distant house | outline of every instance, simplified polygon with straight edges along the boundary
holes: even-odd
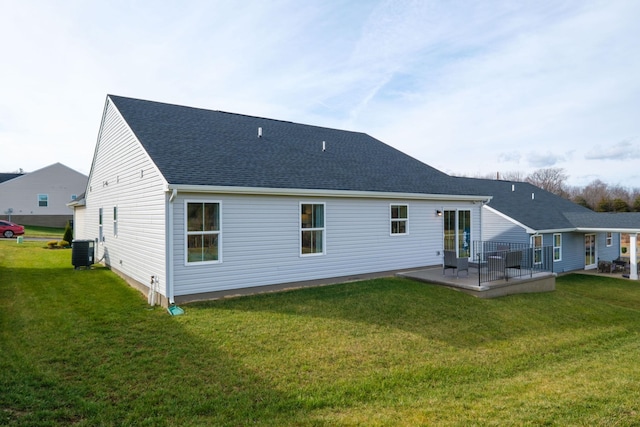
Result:
[[[567,219],[569,214],[586,214],[583,208],[525,184],[511,192],[512,183],[451,177],[365,134],[289,122],[108,95],[106,100],[85,195],[74,202],[75,238],[96,240],[96,257],[144,293],[155,292],[163,305],[236,293],[339,280],[442,264],[444,249],[454,250],[458,256],[474,260],[473,242],[488,239],[510,239],[538,244],[537,235],[549,246],[558,231],[563,235],[560,270],[579,269],[592,266],[584,256],[585,232]],[[552,202],[561,212],[541,207],[533,210],[524,202],[524,193],[541,205]],[[599,254],[613,257],[617,248],[603,245]]]
[[[14,174],[0,174],[0,217],[22,224],[58,227],[64,227],[68,221],[73,218],[73,212],[66,204],[85,191],[88,177],[60,163],[56,163],[30,173]]]
[[[491,200],[483,206],[481,240],[486,241],[521,243],[534,247],[553,246],[553,271],[559,273],[584,269],[596,269],[599,260],[610,261],[620,258],[630,258],[629,261],[637,263],[639,256],[637,234],[640,233],[640,213],[597,213],[561,197],[524,182],[516,182],[463,178],[458,178],[461,186],[467,186],[471,192],[479,192],[483,194],[491,194]],[[635,256],[631,260],[633,247],[636,247]],[[629,269],[634,272],[634,266]]]

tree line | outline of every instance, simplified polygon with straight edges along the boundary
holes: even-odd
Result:
[[[575,186],[569,186],[567,182],[568,176],[563,168],[543,168],[526,175],[519,172],[511,172],[503,174],[498,173],[497,176],[485,176],[481,178],[527,182],[545,190],[551,192],[597,212],[640,212],[640,188],[630,188],[619,185],[609,185],[598,179],[583,187]]]

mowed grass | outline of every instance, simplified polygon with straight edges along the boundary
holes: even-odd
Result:
[[[455,291],[396,278],[390,278],[185,305],[185,315],[172,317],[164,309],[148,307],[144,298],[107,269],[73,270],[70,250],[46,250],[41,243],[0,241],[0,425],[145,426],[257,426],[575,425],[628,426],[640,424],[640,283],[596,276],[570,275],[558,278],[557,292],[481,300]]]
[[[41,238],[62,239],[64,234],[65,229],[63,228],[46,227],[40,226],[35,226],[25,225],[25,232],[24,236],[27,238]]]

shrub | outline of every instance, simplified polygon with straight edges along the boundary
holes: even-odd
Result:
[[[70,243],[69,242],[65,240],[62,240],[58,242],[58,246],[61,247],[69,247],[70,245]]]
[[[47,246],[52,249],[56,247],[58,243],[57,241],[49,241],[48,243],[47,241]]]
[[[67,242],[67,244],[64,246],[68,246],[68,241],[69,242],[72,242],[73,238],[73,231],[69,221],[67,221],[63,237],[63,241]]]

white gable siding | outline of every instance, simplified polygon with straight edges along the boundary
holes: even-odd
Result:
[[[442,236],[442,218],[435,215],[436,209],[442,209],[442,203],[421,201],[333,198],[311,198],[255,196],[180,194],[172,205],[174,210],[174,269],[175,273],[174,292],[176,296],[249,287],[360,274],[441,264]],[[205,265],[185,265],[184,199],[221,202],[222,244],[222,263]],[[326,255],[300,257],[300,202],[305,203],[324,203],[326,223]],[[409,232],[405,235],[390,235],[390,207],[392,203],[409,205]],[[479,226],[478,210],[470,204],[459,204],[473,210],[474,228]]]
[[[149,285],[151,276],[158,276],[161,293],[165,294],[166,279],[165,244],[165,213],[167,196],[164,190],[166,186],[164,179],[112,104],[108,101],[96,150],[87,192],[83,226],[77,230],[79,239],[97,239],[99,235],[99,208],[103,209],[103,241],[98,243],[96,257],[99,259],[103,257],[106,264],[145,285]],[[117,235],[114,231],[113,207],[117,207]]]
[[[483,209],[482,216],[482,240],[487,241],[507,242],[529,244],[530,242],[530,236],[523,227],[488,209]]]

